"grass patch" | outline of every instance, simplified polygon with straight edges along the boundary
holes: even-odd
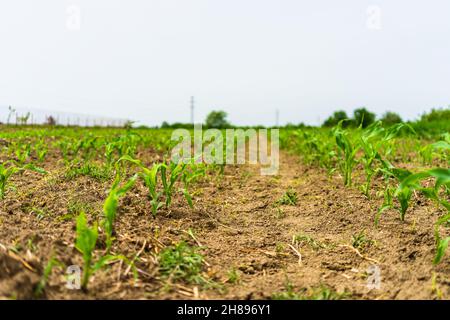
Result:
[[[350,298],[351,294],[347,292],[338,292],[324,285],[321,285],[317,287],[307,288],[303,288],[299,290],[295,290],[292,284],[288,282],[285,287],[285,291],[278,292],[273,294],[272,297],[273,300],[340,300]]]
[[[297,193],[291,188],[289,188],[276,203],[276,204],[281,205],[290,205],[294,206],[297,204],[298,198]]]
[[[198,247],[190,246],[183,241],[175,245],[166,248],[159,254],[159,271],[163,277],[170,281],[183,281],[188,283],[203,284],[208,282],[201,274],[204,262],[203,255],[198,252],[200,248]]]
[[[352,235],[352,246],[357,249],[359,250],[363,250],[368,248],[369,247],[374,245],[375,243],[376,242],[368,238],[367,237],[365,231],[365,230],[362,231],[356,234]]]
[[[231,284],[237,284],[239,283],[241,279],[241,275],[239,271],[235,268],[232,268],[228,271],[227,276],[227,282]]]
[[[308,235],[304,234],[299,234],[294,236],[293,237],[293,243],[300,245],[307,245],[316,251],[318,250],[327,248],[327,246],[323,243],[315,239]]]
[[[68,202],[67,207],[67,214],[70,215],[77,215],[81,212],[90,212],[92,208],[91,204],[80,200],[78,199],[72,199]]]
[[[79,163],[72,165],[66,170],[65,177],[68,181],[78,177],[83,176],[90,177],[100,182],[104,182],[110,180],[112,177],[112,173],[111,169],[107,166],[102,166],[87,162],[83,163]]]

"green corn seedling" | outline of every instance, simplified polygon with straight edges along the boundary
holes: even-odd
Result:
[[[384,201],[382,207],[378,210],[376,215],[375,216],[375,220],[374,222],[375,226],[378,226],[382,213],[387,210],[393,208],[393,195],[395,191],[395,189],[387,184],[385,191],[384,192]]]
[[[114,143],[109,143],[105,145],[105,152],[106,162],[108,166],[111,166],[113,164],[114,158],[114,153],[116,149],[116,144]]]
[[[413,192],[416,190],[421,192],[428,198],[435,201],[450,210],[450,203],[441,197],[439,195],[439,190],[442,186],[447,191],[450,186],[450,169],[436,168],[430,170],[422,171],[418,173],[414,174],[406,170],[397,169],[397,177],[400,183],[396,190],[394,195],[400,203],[400,217],[403,222]],[[421,182],[430,177],[436,178],[436,182],[434,188],[428,188],[422,187]]]
[[[30,156],[31,150],[31,144],[26,144],[22,145],[18,145],[20,146],[15,150],[15,153],[18,163],[22,165],[23,164],[25,163]]]
[[[52,255],[46,265],[43,271],[43,274],[34,292],[34,293],[37,298],[41,297],[44,292],[46,286],[49,278],[52,272],[55,267],[63,267],[63,264]]]
[[[164,192],[166,199],[166,206],[169,207],[172,200],[172,196],[174,192],[174,186],[177,181],[181,178],[183,173],[186,168],[186,164],[182,163],[177,164],[170,162],[170,174],[167,178],[167,172],[168,166],[164,164],[161,167],[161,175]]]
[[[146,168],[139,160],[134,159],[127,155],[120,157],[119,162],[124,161],[128,161],[138,166],[142,171],[140,174],[144,181],[149,193],[150,201],[152,208],[152,212],[153,216],[156,216],[158,210],[163,206],[163,202],[159,200],[163,192],[159,192],[157,186],[158,188],[158,172],[161,170],[162,164],[154,164],[151,169]]]
[[[59,149],[63,158],[64,162],[66,164],[70,162],[70,158],[69,157],[70,153],[69,149],[69,145],[68,141],[63,140],[57,142],[56,145]]]
[[[103,208],[103,212],[105,216],[105,219],[102,224],[105,229],[106,239],[107,251],[109,251],[111,247],[113,239],[112,235],[114,222],[116,218],[119,198],[126,194],[134,185],[138,175],[134,175],[124,186],[120,187],[119,185],[120,181],[120,177],[118,175],[115,180],[107,198],[104,203]]]
[[[436,251],[435,256],[433,262],[436,265],[440,263],[441,262],[450,241],[450,237],[441,238],[440,231],[441,230],[439,230],[442,225],[447,224],[450,220],[450,214],[448,214],[438,219],[438,220],[435,225],[435,233],[436,247]]]
[[[128,161],[138,166],[142,171],[140,174],[149,192],[150,201],[152,209],[153,216],[156,216],[158,210],[162,207],[164,203],[161,199],[162,194],[165,196],[165,203],[168,208],[170,206],[174,192],[176,182],[181,180],[188,181],[189,179],[187,168],[187,165],[182,163],[178,164],[171,163],[170,167],[163,163],[155,163],[150,169],[145,167],[139,160],[134,159],[126,155],[121,157],[118,161]],[[186,182],[185,187],[180,189],[190,206],[193,207],[192,198],[188,191]],[[159,190],[158,185],[158,172],[161,175],[162,191]],[[168,167],[171,170],[168,173]]]
[[[40,147],[36,148],[36,152],[37,156],[39,162],[43,162],[44,161],[46,156],[48,152],[48,149],[43,143]]]
[[[190,170],[184,170],[182,175],[181,180],[184,184],[185,188],[188,188],[191,183],[203,177],[205,177],[207,169],[205,165],[203,163],[197,164],[199,163],[191,163],[190,162],[189,167]]]
[[[402,205],[402,212],[404,209],[405,213],[408,206],[406,199],[409,201],[412,191],[415,190],[421,191],[427,198],[434,200],[439,204],[443,205],[448,210],[450,210],[450,203],[444,199],[439,196],[439,190],[441,187],[445,187],[447,191],[450,186],[450,169],[436,168],[429,170],[423,171],[418,173],[409,175],[402,181],[397,189],[396,194],[402,197],[398,199],[400,200]],[[425,188],[419,183],[424,180],[431,177],[435,178],[436,180],[434,188]]]
[[[382,125],[382,121],[380,121],[373,124],[363,131],[360,139],[362,150],[364,151],[363,156],[361,159],[364,169],[366,178],[366,182],[363,186],[363,192],[367,198],[370,198],[370,189],[373,176],[377,173],[379,168],[375,168],[375,164],[378,163],[382,168],[383,162],[383,158],[387,158],[392,152],[392,140],[397,137],[403,128],[408,128],[413,132],[415,131],[408,125],[402,123],[393,126],[386,130]]]
[[[20,168],[13,166],[7,167],[2,163],[0,163],[0,199],[4,199],[5,195],[5,190],[8,182],[12,175],[20,171]]]
[[[97,223],[94,223],[92,227],[88,227],[87,219],[85,213],[81,212],[77,219],[76,228],[76,248],[83,256],[84,263],[82,280],[81,284],[82,290],[87,290],[87,286],[91,275],[93,271],[92,261],[93,257],[93,252],[95,248],[97,242],[98,236]]]
[[[385,178],[387,186],[385,192],[385,201],[383,205],[379,210],[376,216],[375,221],[376,226],[382,213],[382,212],[390,208],[394,207],[392,198],[395,197],[399,201],[400,205],[399,211],[401,220],[403,221],[407,210],[409,205],[409,201],[412,195],[413,190],[409,187],[400,188],[400,183],[405,180],[409,176],[413,174],[409,171],[404,169],[396,168],[390,163],[388,161],[382,160],[383,166],[384,167],[378,170],[382,172]],[[399,186],[394,192],[389,185],[389,180],[394,177],[399,183]]]
[[[442,159],[448,158],[448,156],[450,149],[450,134],[447,133],[446,135],[443,135],[442,140],[436,142],[422,147],[419,150],[419,154],[421,157],[424,165],[431,164],[434,158],[438,157]]]
[[[146,171],[144,169],[144,173],[143,176],[145,184],[148,188],[149,194],[151,200],[152,212],[153,216],[156,216],[158,210],[163,206],[163,202],[159,200],[162,194],[162,192],[157,191],[157,175],[160,170],[162,166],[161,164],[154,164],[150,170]]]
[[[10,162],[0,163],[0,199],[4,199],[5,197],[6,188],[8,184],[11,177],[15,174],[21,172],[25,170],[29,170],[37,172],[42,174],[46,174],[46,171],[33,165],[34,164],[28,164],[22,167],[20,167],[16,166],[13,162],[9,161]],[[6,163],[10,163],[9,167]]]
[[[349,187],[352,183],[352,172],[356,164],[356,155],[359,149],[358,145],[352,143],[347,132],[342,129],[342,125],[343,121],[341,121],[337,127],[333,129],[333,135],[335,139],[336,143],[338,147],[338,155],[339,167],[344,177],[344,185]]]
[[[97,223],[94,223],[92,227],[88,227],[87,219],[85,213],[81,212],[77,218],[76,231],[76,242],[75,247],[83,256],[83,272],[81,284],[82,291],[87,291],[89,280],[92,274],[100,269],[109,262],[116,260],[122,260],[132,268],[135,278],[137,277],[136,269],[133,263],[130,263],[127,258],[122,255],[107,255],[100,257],[94,264],[93,257],[93,253],[95,249],[98,237],[98,228]]]

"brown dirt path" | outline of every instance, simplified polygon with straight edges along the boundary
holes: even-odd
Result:
[[[208,202],[203,210],[210,213],[218,221],[213,228],[202,230],[199,234],[202,244],[208,247],[208,261],[222,272],[233,267],[242,272],[241,282],[237,285],[230,287],[225,297],[241,299],[270,298],[274,292],[283,291],[288,280],[296,290],[325,285],[339,292],[349,292],[352,298],[389,299],[427,299],[436,297],[436,292],[432,290],[432,273],[436,272],[440,290],[444,298],[450,296],[448,259],[434,270],[432,263],[434,241],[432,227],[437,215],[436,208],[416,206],[406,222],[399,221],[397,212],[386,213],[379,228],[373,226],[373,217],[379,205],[379,201],[369,201],[356,189],[343,188],[341,177],[328,179],[325,173],[315,169],[310,169],[299,163],[298,157],[282,152],[279,176],[260,176],[257,168],[238,168],[239,173],[227,179],[222,190],[210,196],[215,200]],[[291,187],[299,195],[296,206],[282,205],[278,208],[273,204]],[[370,290],[367,286],[369,268],[374,265],[380,268],[381,288]],[[352,247],[352,236],[364,231],[371,243],[357,252]],[[294,235],[303,235],[309,237],[299,243],[292,243]],[[218,298],[225,296],[216,292],[208,292],[207,297]],[[301,254],[301,264],[297,254],[291,246]]]

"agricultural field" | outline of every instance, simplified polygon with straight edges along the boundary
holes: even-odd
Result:
[[[429,127],[403,123],[389,126],[376,122],[364,129],[346,127],[341,123],[329,128],[280,128],[280,155],[279,172],[275,175],[261,175],[259,165],[222,165],[193,161],[178,164],[169,161],[173,146],[172,129],[125,128],[85,128],[81,127],[0,125],[0,297],[6,299],[450,299],[450,253],[447,249],[450,238],[450,137],[447,124]],[[72,276],[81,273],[79,281]]]

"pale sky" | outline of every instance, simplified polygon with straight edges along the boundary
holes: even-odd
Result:
[[[230,121],[236,124],[275,124],[275,109],[280,109],[280,124],[290,122],[316,124],[338,108],[350,111],[363,105],[379,114],[387,110],[397,111],[406,119],[412,119],[433,107],[444,107],[450,105],[450,2],[446,0],[421,1],[417,0],[315,0],[0,0],[0,105],[91,114],[134,119],[144,124],[155,125],[165,120],[189,122],[189,96],[196,97],[196,120],[203,120],[210,109],[221,109],[228,112]],[[81,13],[77,24],[77,11]]]

